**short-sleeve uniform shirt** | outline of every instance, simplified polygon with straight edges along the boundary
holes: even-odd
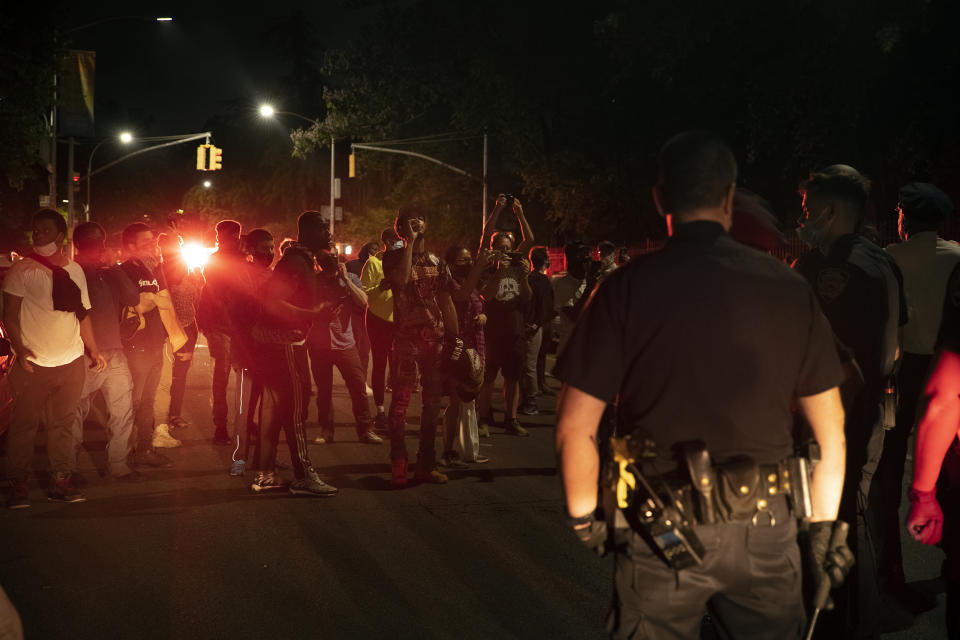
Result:
[[[714,460],[720,462],[736,455],[749,455],[761,463],[772,463],[793,454],[791,402],[798,396],[815,395],[838,385],[843,377],[830,328],[808,283],[772,257],[733,241],[718,223],[699,221],[679,226],[663,250],[632,261],[609,276],[595,291],[584,310],[558,363],[558,375],[565,383],[608,403],[618,402],[618,431],[625,434],[642,427],[656,440],[664,470],[669,469],[674,443],[703,439]]]
[[[35,354],[27,360],[43,367],[54,367],[69,364],[84,354],[84,347],[79,331],[79,322],[76,313],[54,310],[52,289],[53,285],[52,271],[35,260],[25,258],[12,265],[4,278],[3,291],[22,298],[20,317],[21,338],[24,345]],[[87,310],[91,308],[85,276],[81,267],[70,260],[64,268],[80,290],[82,304]]]
[[[425,330],[432,332],[436,337],[441,337],[445,334],[443,320],[437,296],[442,292],[451,292],[451,278],[447,265],[432,253],[426,252],[412,255],[411,278],[405,286],[392,285],[394,312],[394,327],[399,332],[421,332]],[[395,250],[386,253],[383,258],[384,277],[389,279],[394,270],[398,268],[402,258],[403,250]]]
[[[942,320],[940,326],[936,343],[936,348],[948,351],[960,355],[960,263],[953,270],[949,277],[944,298]]]

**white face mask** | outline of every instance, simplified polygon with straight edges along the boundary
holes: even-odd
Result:
[[[404,244],[402,240],[398,240],[389,245],[387,245],[388,250],[395,250],[404,248]]]
[[[52,242],[45,245],[39,246],[34,247],[34,251],[39,255],[45,257],[49,257],[53,255],[57,252],[58,248],[58,244],[56,242]]]

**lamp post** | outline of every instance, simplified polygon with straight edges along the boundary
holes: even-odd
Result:
[[[56,207],[57,181],[57,145],[58,125],[57,102],[59,95],[59,73],[55,71],[53,77],[53,104],[49,118],[50,142],[50,170],[49,185],[50,207]],[[165,23],[172,22],[174,18],[166,16],[157,17],[149,16],[112,16],[74,27],[62,31],[63,35],[75,33],[107,22],[135,20]],[[73,193],[72,187],[68,185],[68,193],[71,197],[67,200],[68,208],[68,225],[72,226]],[[73,175],[73,144],[71,139],[68,161],[68,178]],[[55,50],[57,42],[56,34],[54,38]],[[89,183],[87,205],[89,206]],[[89,212],[86,219],[89,220]]]
[[[85,221],[90,222],[90,210],[92,182],[92,162],[94,155],[99,148],[105,143],[112,140],[110,137],[99,142],[93,149],[89,155],[88,160],[87,175],[86,173],[87,188],[85,208]],[[133,137],[131,133],[126,131],[119,134],[118,139],[122,144],[129,144],[133,141]]]
[[[329,230],[332,238],[334,231],[335,205],[335,139],[331,136],[330,142],[331,146],[330,171],[330,209]],[[294,112],[286,111],[276,111],[272,105],[266,103],[259,106],[259,111],[260,115],[265,118],[272,118],[276,115],[287,115],[299,118],[313,125],[318,125],[319,121]]]

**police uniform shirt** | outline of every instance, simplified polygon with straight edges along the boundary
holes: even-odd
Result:
[[[810,283],[833,330],[841,342],[852,350],[868,384],[875,387],[882,380],[885,356],[888,349],[896,346],[887,344],[887,324],[891,319],[888,283],[892,277],[899,288],[896,292],[899,318],[892,321],[904,324],[908,316],[902,291],[902,276],[893,259],[880,248],[862,236],[851,234],[838,238],[825,257],[820,251],[813,251],[797,261],[796,268]]]
[[[957,264],[949,277],[944,298],[942,320],[936,342],[936,348],[948,351],[960,355],[960,264]]]
[[[909,321],[903,328],[903,350],[908,353],[928,355],[933,353],[940,321],[940,314],[944,307],[944,296],[947,286],[947,281],[955,265],[960,263],[960,247],[957,243],[939,238],[935,231],[912,233],[906,241],[888,246],[885,251],[894,258],[903,275],[905,296],[909,312]]]
[[[618,430],[624,434],[641,427],[655,438],[662,462],[670,460],[674,443],[703,439],[715,462],[722,462],[734,455],[749,455],[761,463],[772,463],[793,454],[791,403],[795,397],[814,395],[839,385],[843,377],[829,325],[806,281],[771,257],[733,241],[718,223],[699,221],[678,226],[663,250],[638,258],[613,273],[594,293],[577,324],[557,367],[558,376],[567,384],[608,403],[618,402]]]

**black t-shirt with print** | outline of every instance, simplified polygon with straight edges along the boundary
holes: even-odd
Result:
[[[139,259],[131,258],[120,265],[128,277],[137,287],[139,293],[157,293],[167,289],[160,264],[152,270]],[[159,310],[155,308],[143,314],[144,322],[144,328],[136,332],[132,338],[124,342],[125,348],[144,349],[157,349],[162,347],[167,335],[161,319]]]
[[[486,299],[486,314],[488,318],[486,329],[486,334],[494,339],[502,338],[511,338],[522,334],[529,303],[529,298],[522,293],[521,281],[529,275],[528,271],[518,266],[509,266],[499,270],[491,276],[493,289]]]

